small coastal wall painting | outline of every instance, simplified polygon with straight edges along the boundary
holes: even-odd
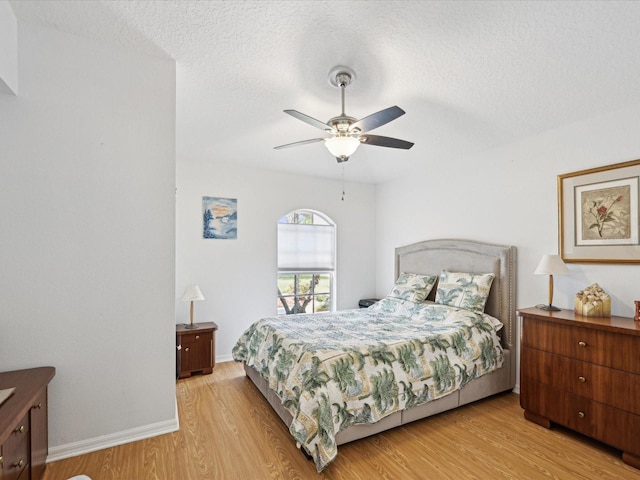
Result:
[[[203,227],[203,239],[237,239],[237,199],[233,198],[209,197],[202,197]]]

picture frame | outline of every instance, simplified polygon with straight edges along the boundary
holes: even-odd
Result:
[[[640,177],[640,159],[621,163],[558,175],[559,243],[560,257],[567,263],[640,263],[639,195]]]
[[[237,239],[238,211],[238,203],[236,198],[230,198],[203,196],[202,203],[203,239]]]

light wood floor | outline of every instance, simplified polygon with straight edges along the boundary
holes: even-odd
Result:
[[[337,479],[348,480],[401,479],[527,479],[640,479],[640,471],[626,465],[620,460],[620,452],[559,427],[548,430],[523,419],[518,395],[510,393],[491,398],[362,440],[340,446],[337,459],[319,475],[314,465],[302,455],[282,423],[244,373],[240,364],[229,362],[216,365],[213,374],[178,381],[176,386],[181,431],[48,464],[43,480],[65,480],[73,475],[84,474],[95,480],[167,480],[232,479],[247,480],[278,479]]]

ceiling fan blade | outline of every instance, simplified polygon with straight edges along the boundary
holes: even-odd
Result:
[[[313,139],[295,142],[278,146],[274,147],[274,149],[280,149],[309,144],[323,141],[326,139],[322,138],[315,138],[317,139]]]
[[[370,115],[359,120],[351,125],[349,130],[353,133],[356,128],[361,132],[367,132],[388,123],[406,113],[399,106],[393,106]]]
[[[414,144],[414,143],[394,138],[382,136],[364,134],[359,137],[360,142],[364,145],[370,145],[388,147],[393,148],[406,149],[410,149]]]
[[[298,119],[315,127],[325,131],[329,132],[333,129],[329,125],[314,118],[304,114],[295,110],[284,110],[284,112]]]

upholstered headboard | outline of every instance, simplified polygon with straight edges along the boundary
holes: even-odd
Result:
[[[450,239],[427,240],[395,249],[395,274],[397,278],[401,272],[406,272],[439,275],[442,270],[475,273],[495,273],[495,278],[492,284],[485,312],[503,322],[502,342],[504,348],[512,349],[516,343],[515,267],[516,248],[512,246],[495,245],[471,241]],[[436,288],[434,288],[427,300],[434,300]]]

